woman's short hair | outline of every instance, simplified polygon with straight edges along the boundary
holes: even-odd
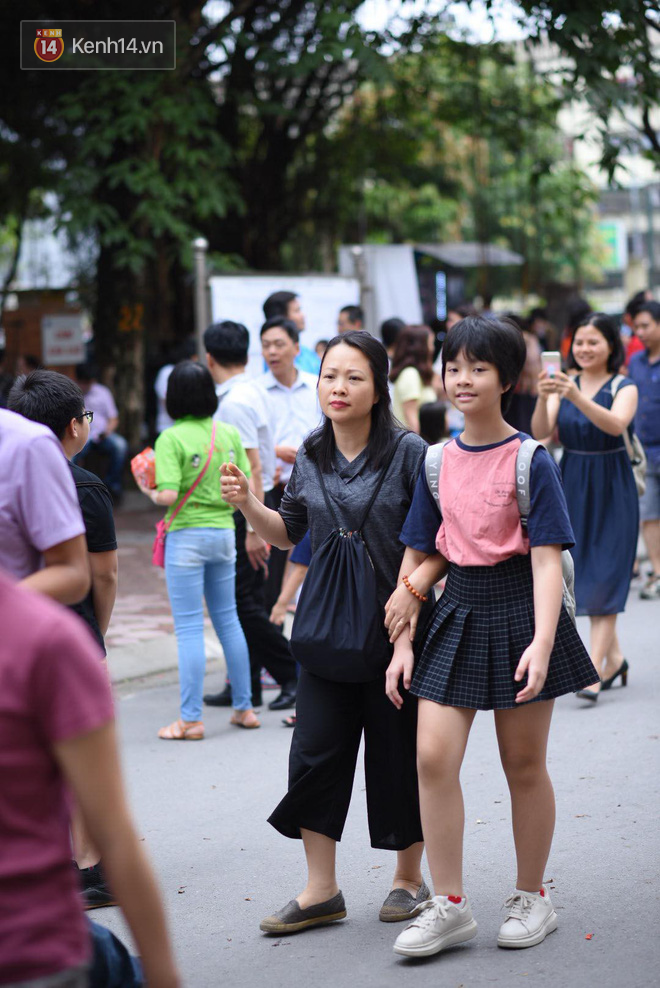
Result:
[[[443,344],[442,353],[442,378],[444,383],[447,363],[455,361],[461,352],[470,360],[493,364],[497,369],[501,384],[509,389],[502,395],[501,408],[504,413],[509,407],[516,384],[525,364],[527,353],[527,347],[521,330],[508,319],[477,315],[467,317],[457,323],[449,330]]]
[[[570,349],[567,362],[570,369],[581,369],[573,354],[573,345],[575,337],[579,329],[590,326],[597,330],[605,339],[611,349],[607,362],[607,371],[612,374],[617,374],[625,359],[625,353],[620,334],[619,327],[613,318],[604,313],[591,313],[583,318],[572,334]]]
[[[353,330],[333,337],[328,343],[322,359],[319,377],[323,374],[323,365],[334,347],[341,345],[350,346],[362,352],[367,359],[372,373],[375,392],[378,399],[372,409],[371,428],[367,448],[367,457],[375,470],[382,465],[386,458],[397,430],[391,408],[391,398],[388,383],[388,359],[386,350],[381,342],[365,332]],[[304,440],[305,451],[310,458],[318,463],[323,472],[331,472],[335,446],[334,432],[331,420],[324,418],[323,424]]]
[[[201,364],[190,360],[184,360],[175,365],[168,379],[166,398],[166,409],[169,416],[175,420],[188,416],[199,418],[212,417],[217,409],[218,400],[213,379],[208,369]]]
[[[392,364],[389,378],[394,383],[403,370],[409,367],[414,367],[419,373],[424,385],[430,384],[433,376],[433,366],[432,359],[429,349],[429,337],[433,337],[433,331],[427,325],[415,325],[404,327],[397,336],[392,357]]]

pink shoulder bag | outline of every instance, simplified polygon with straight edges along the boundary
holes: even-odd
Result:
[[[165,561],[165,543],[167,532],[177,514],[182,508],[202,479],[210,464],[214,450],[214,443],[216,431],[216,423],[214,422],[213,426],[210,451],[206,463],[196,479],[177,506],[168,520],[162,519],[156,524],[156,534],[152,549],[152,565],[162,567],[164,567]]]

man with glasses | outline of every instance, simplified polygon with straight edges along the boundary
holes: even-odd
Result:
[[[100,647],[105,651],[104,641],[115,601],[117,585],[117,547],[111,495],[97,476],[72,462],[73,458],[87,444],[94,413],[86,408],[82,390],[68,377],[52,371],[38,370],[17,379],[8,396],[8,407],[25,418],[46,426],[55,434],[68,460],[85,526],[88,565],[91,573],[91,588],[86,597],[72,608],[87,624]],[[78,813],[73,813],[74,855],[80,869],[85,908],[113,905],[114,899],[100,867],[99,855],[87,836]],[[51,492],[45,483],[34,489],[33,496],[48,503]]]
[[[283,316],[274,316],[265,322],[260,331],[262,351],[268,370],[255,381],[265,395],[270,412],[277,464],[274,486],[266,497],[266,505],[276,511],[279,507],[286,484],[290,478],[298,449],[306,435],[319,425],[321,417],[317,396],[317,376],[296,368],[296,359],[300,351],[299,333],[295,323]],[[270,612],[280,593],[288,552],[272,547],[269,564],[269,573],[265,589],[266,606]]]

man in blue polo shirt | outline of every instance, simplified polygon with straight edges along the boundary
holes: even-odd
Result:
[[[645,347],[644,351],[634,354],[629,363],[629,375],[638,387],[639,401],[635,422],[635,429],[644,447],[648,459],[645,494],[640,498],[640,514],[644,539],[654,571],[640,593],[641,599],[660,599],[660,302],[648,301],[640,305],[634,319],[635,333]]]

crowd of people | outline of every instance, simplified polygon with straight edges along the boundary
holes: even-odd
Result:
[[[557,915],[542,880],[554,830],[554,794],[544,759],[555,698],[571,692],[590,705],[630,672],[615,629],[637,567],[639,520],[652,569],[640,590],[643,600],[660,599],[660,304],[644,295],[630,301],[625,332],[607,315],[576,305],[561,335],[538,308],[525,320],[459,303],[450,310],[441,351],[435,331],[391,318],[380,326],[381,342],[368,331],[359,305],[341,308],[335,337],[312,350],[299,342],[306,323],[299,296],[282,290],[266,299],[260,337],[265,370],[248,375],[249,332],[230,318],[207,327],[202,355],[186,342],[157,376],[159,411],[152,476],[136,478],[143,494],[166,510],[160,543],[178,647],[180,698],[179,715],[156,732],[162,741],[204,740],[203,706],[231,708],[230,725],[258,729],[264,667],[280,688],[269,708],[285,712],[293,731],[287,791],[268,820],[284,836],[302,840],[308,873],[303,890],[260,923],[265,934],[292,933],[345,918],[348,910],[336,877],[336,852],[350,802],[359,746],[364,735],[369,834],[372,846],[397,852],[393,876],[378,915],[383,922],[408,922],[393,948],[404,957],[428,956],[475,937],[477,927],[462,880],[463,804],[459,774],[476,710],[493,710],[502,764],[510,787],[517,870],[496,944],[504,948],[532,947],[557,928]],[[54,987],[180,984],[158,888],[133,826],[121,781],[104,644],[117,589],[117,545],[112,508],[121,495],[127,448],[112,395],[89,364],[76,368],[76,381],[36,364],[14,379],[0,411],[0,739],[0,813],[4,850],[0,890],[14,901],[13,916],[1,918],[0,985]],[[114,904],[123,908],[140,951],[141,963],[108,931],[83,919],[83,908]],[[205,695],[204,602],[226,657],[227,681],[221,692]],[[337,606],[350,633],[376,615],[367,646],[349,659],[320,627]],[[591,622],[589,650],[583,644],[563,598],[562,549],[575,560],[575,608]],[[523,519],[516,493],[517,456],[535,438],[529,480],[531,506]],[[350,599],[351,571],[366,554],[370,574],[356,600]],[[105,483],[80,465],[92,449],[107,459]],[[301,589],[298,632],[284,635],[284,616]],[[302,644],[302,624],[320,639],[313,661]],[[564,364],[551,368],[540,356],[557,348]],[[430,877],[428,886],[420,867],[425,846]]]

